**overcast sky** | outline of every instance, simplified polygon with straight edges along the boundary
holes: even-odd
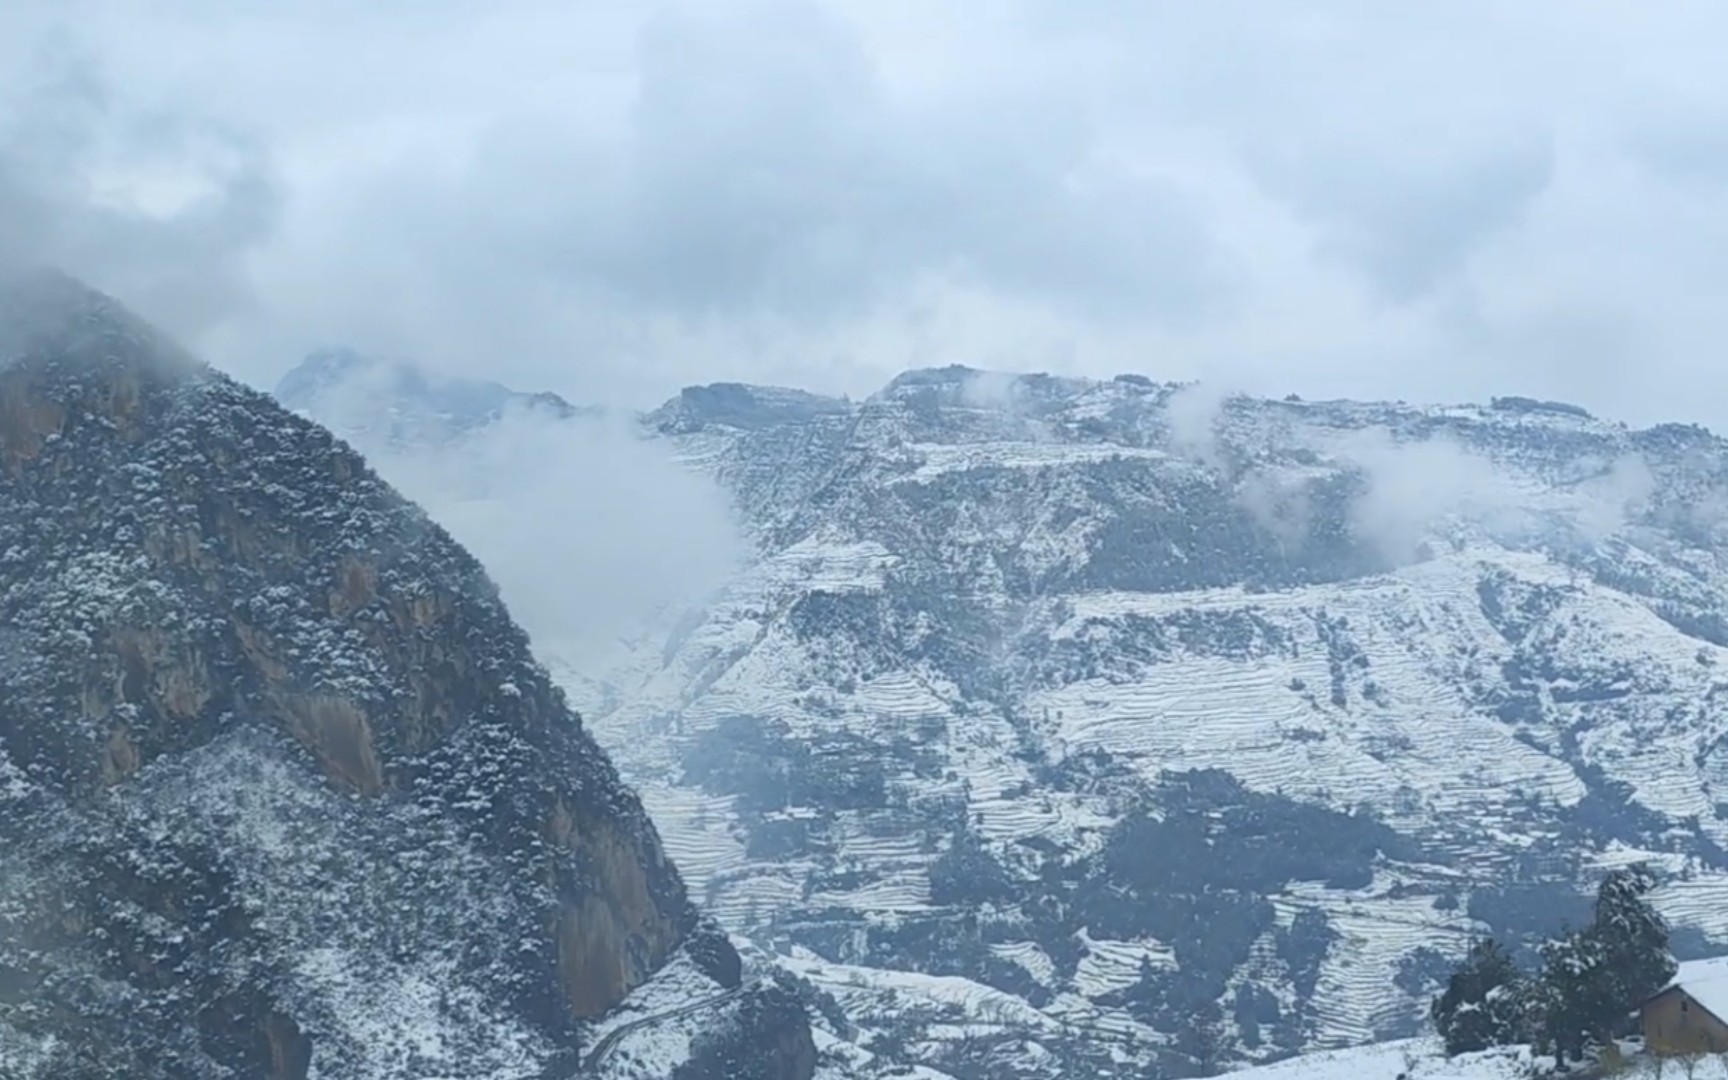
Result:
[[[1718,2],[1282,0],[708,0],[700,3],[534,0],[6,0],[0,12],[0,249],[58,260],[190,338],[217,364],[266,387],[309,346],[341,341],[582,399],[649,403],[688,383],[742,378],[865,394],[903,368],[939,364],[1207,380],[1264,392],[1454,400],[1509,393],[1566,398],[1634,423],[1693,418],[1728,430],[1728,187],[1728,8]]]

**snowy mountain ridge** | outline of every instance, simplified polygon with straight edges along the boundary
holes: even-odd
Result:
[[[381,359],[345,348],[326,348],[311,353],[278,384],[273,395],[288,408],[321,416],[346,432],[362,435],[370,442],[387,445],[437,443],[501,421],[507,413],[525,411],[563,420],[594,417],[598,410],[574,406],[554,393],[517,393],[495,382],[460,378],[428,372],[406,361]]]
[[[1692,425],[1634,431],[1563,404],[1512,398],[1456,407],[1249,399],[1127,375],[1106,382],[945,369],[909,372],[861,403],[733,384],[689,390],[643,419],[644,438],[727,492],[747,529],[751,554],[718,591],[633,633],[603,660],[536,643],[644,800],[692,890],[737,937],[756,943],[840,1004],[846,1045],[956,1076],[1175,1076],[1415,1033],[1448,962],[1476,932],[1527,940],[1580,913],[1602,868],[1647,858],[1666,874],[1656,902],[1677,922],[1682,954],[1701,955],[1728,937],[1728,713],[1721,707],[1728,633],[1728,447]]]

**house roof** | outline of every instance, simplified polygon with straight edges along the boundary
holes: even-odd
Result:
[[[1678,989],[1719,1020],[1728,1023],[1728,956],[1703,960],[1689,961],[1679,964],[1675,977],[1657,996]]]

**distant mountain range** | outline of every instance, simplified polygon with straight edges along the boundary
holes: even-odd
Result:
[[[1632,430],[1569,405],[1508,396],[1479,407],[1261,400],[1127,375],[1109,381],[1004,375],[954,368],[908,372],[863,402],[733,383],[690,389],[638,421],[639,437],[723,489],[746,525],[751,557],[720,590],[633,632],[604,666],[537,645],[650,811],[693,892],[729,930],[832,996],[840,1015],[817,1014],[817,1038],[834,1061],[864,1049],[953,1078],[1171,1077],[1413,1034],[1451,958],[1478,932],[1525,942],[1582,913],[1602,868],[1642,857],[1666,876],[1656,901],[1676,922],[1683,956],[1728,939],[1728,444],[1694,425]],[[435,408],[402,382],[366,400],[375,415],[419,414]],[[372,435],[324,418],[365,450]]]
[[[372,441],[403,445],[451,439],[495,423],[509,413],[520,411],[562,419],[593,417],[601,410],[575,406],[553,393],[517,393],[495,382],[440,376],[403,361],[384,360],[344,348],[328,348],[311,353],[277,384],[274,397],[292,410],[314,414],[347,432]]]

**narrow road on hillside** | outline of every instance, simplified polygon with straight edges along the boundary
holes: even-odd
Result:
[[[761,979],[752,979],[737,986],[678,1008],[648,1015],[620,1026],[603,1037],[588,1054],[571,1080],[599,1075],[607,1060],[625,1037],[644,1028],[722,1006],[757,988],[761,983]]]

